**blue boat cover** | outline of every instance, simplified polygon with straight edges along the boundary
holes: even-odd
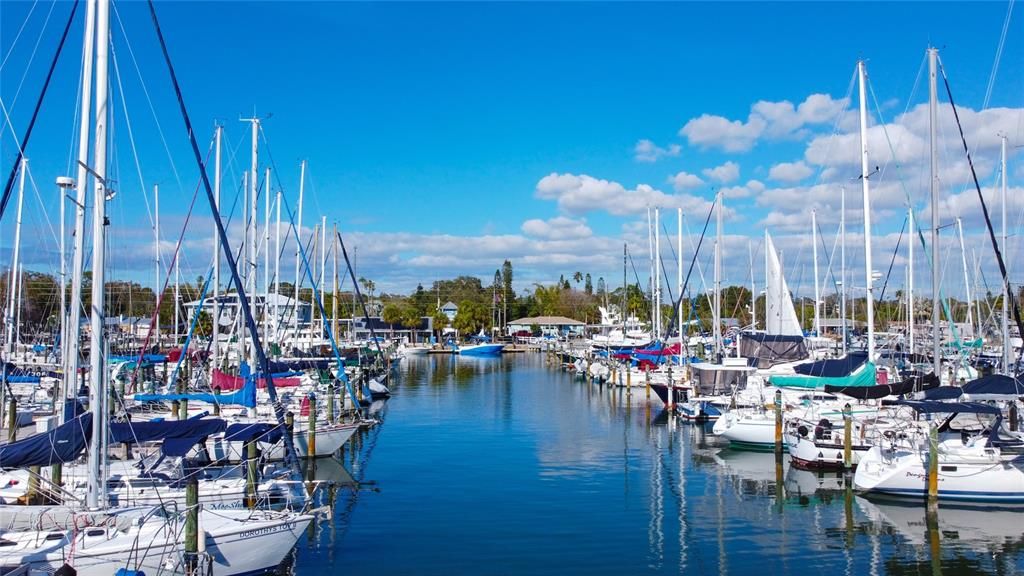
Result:
[[[32,466],[49,466],[58,462],[63,463],[75,460],[85,451],[91,435],[92,415],[87,413],[65,423],[44,434],[38,434],[22,440],[0,446],[0,468],[26,468]]]
[[[972,396],[972,398],[987,397],[1000,397],[1011,398],[1024,396],[1024,380],[1006,375],[996,374],[992,374],[977,379],[967,383],[963,387],[963,392]]]
[[[959,386],[939,386],[931,389],[924,390],[922,396],[924,400],[934,401],[955,400],[962,396],[964,392]]]
[[[162,453],[168,456],[175,457],[184,457],[190,452],[195,445],[205,441],[206,436],[197,436],[193,437],[169,438],[164,440],[161,446]]]
[[[867,361],[867,352],[850,352],[844,357],[836,359],[828,359],[808,363],[800,364],[794,367],[796,373],[809,376],[824,377],[842,377],[849,376]]]
[[[200,437],[208,436],[225,430],[227,426],[225,421],[221,419],[192,419],[181,421],[111,422],[109,430],[110,443],[140,443],[161,440]]]
[[[275,424],[265,423],[236,423],[228,426],[224,434],[225,441],[244,442],[255,440],[271,444],[279,442],[283,436],[283,432],[281,428]]]
[[[108,355],[108,361],[113,362],[136,362],[140,360],[138,355]],[[160,354],[144,354],[142,357],[142,361],[148,363],[161,363],[167,360],[166,355]]]
[[[894,404],[908,406],[920,413],[930,414],[931,413],[943,413],[948,414],[963,413],[1001,415],[1001,409],[995,406],[978,402],[945,402],[922,400],[898,400]]]
[[[230,393],[217,395],[210,393],[168,394],[134,394],[134,399],[138,402],[186,400],[203,402],[224,405],[238,405],[249,408],[256,408],[256,387],[255,380],[251,377],[247,377],[243,388]]]

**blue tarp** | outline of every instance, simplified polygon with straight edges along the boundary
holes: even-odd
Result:
[[[1011,399],[1017,397],[1024,396],[1024,380],[1001,374],[991,374],[966,383],[963,387],[963,392],[975,399],[986,397],[990,399]]]
[[[254,440],[271,444],[277,443],[283,436],[282,428],[274,424],[264,423],[251,423],[249,424],[239,423],[228,425],[223,437],[226,441],[243,442]]]
[[[221,419],[192,419],[181,421],[158,421],[111,423],[109,430],[110,443],[138,443],[161,440],[198,437],[205,437],[225,430],[227,426],[225,421]]]
[[[251,377],[247,377],[244,387],[231,393],[217,395],[210,393],[166,394],[135,394],[134,399],[138,402],[186,400],[204,402],[223,405],[239,405],[249,408],[256,408],[256,387],[255,380]]]
[[[868,360],[866,352],[851,352],[845,356],[837,359],[829,359],[796,365],[793,370],[798,374],[819,377],[829,377],[833,378],[849,376]]]
[[[38,434],[22,440],[0,446],[0,468],[26,468],[32,466],[49,466],[58,462],[63,463],[75,460],[86,450],[91,434],[92,414],[84,414],[44,434]]]
[[[194,446],[204,441],[206,436],[202,436],[175,438],[169,438],[164,441],[161,446],[161,450],[165,455],[173,457],[184,457],[191,451]]]
[[[1001,410],[997,407],[992,405],[975,402],[945,402],[913,400],[898,400],[894,404],[908,406],[920,413],[941,413],[946,414],[963,413],[1001,415]]]

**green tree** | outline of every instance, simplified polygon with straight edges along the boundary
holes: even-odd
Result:
[[[584,292],[588,295],[593,295],[593,288],[591,276],[588,272],[585,277]]]
[[[407,305],[402,308],[402,313],[400,322],[403,327],[409,329],[411,332],[411,338],[414,343],[416,342],[416,331],[420,326],[422,322],[422,316],[412,305]]]
[[[449,319],[447,315],[440,310],[436,310],[432,316],[434,330],[436,330],[438,341],[441,341],[444,328],[448,325]]]
[[[459,309],[453,322],[453,326],[463,334],[470,334],[475,333],[487,325],[488,319],[488,311],[484,306],[477,302],[470,300],[464,300],[458,304]]]

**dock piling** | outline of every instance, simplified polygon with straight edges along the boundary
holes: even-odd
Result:
[[[849,471],[852,467],[852,409],[849,403],[846,403],[843,409],[844,431],[843,458],[844,468]]]
[[[777,389],[775,392],[774,406],[775,416],[775,424],[774,449],[777,456],[781,456],[783,449],[783,422],[782,399],[782,391]]]

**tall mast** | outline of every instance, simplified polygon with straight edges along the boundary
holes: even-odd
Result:
[[[870,199],[867,123],[866,80],[866,72],[864,60],[858,62],[860,114],[861,165],[862,171],[861,177],[863,196],[864,224],[864,239],[866,286],[867,334],[868,357],[869,361],[873,361],[875,357],[873,282]]]
[[[250,193],[249,180],[249,171],[243,172],[243,181],[242,186],[243,190],[242,219],[243,225],[241,226],[243,234],[241,241],[242,250],[241,267],[238,271],[239,274],[244,276],[244,280],[248,286],[249,275],[250,269],[248,264],[249,260],[249,221],[250,217],[249,206],[249,197]],[[246,324],[240,322],[238,326],[240,360],[244,362],[248,352]],[[236,311],[240,314],[242,310],[241,302],[238,302]]]
[[[12,354],[15,341],[17,336],[15,332],[16,316],[16,294],[19,283],[20,247],[24,192],[24,188],[28,163],[27,159],[22,157],[20,164],[20,172],[13,253],[7,289],[8,295],[8,301],[6,317],[5,363],[13,360]]]
[[[63,360],[63,378],[64,400],[77,397],[77,379],[79,363],[80,327],[82,304],[81,284],[84,260],[85,212],[87,179],[88,175],[86,168],[89,162],[93,65],[93,60],[95,41],[95,26],[96,0],[87,0],[83,48],[79,136],[77,160],[78,164],[76,181],[75,218],[73,247],[71,297],[69,302],[68,339]],[[65,410],[61,410],[60,417],[63,423]]]
[[[337,224],[335,221],[334,226],[334,233],[332,237],[333,271],[332,309],[332,326],[331,331],[332,337],[337,340],[338,296],[339,279],[338,272],[339,253]]]
[[[1008,279],[1005,275],[1002,279],[1002,325],[1001,323],[1003,358],[1003,369],[1005,374],[1011,374],[1010,366],[1012,347],[1009,334]],[[1005,254],[1007,247],[1007,187],[1006,152],[1007,136],[1001,135],[1001,169],[1002,173],[1001,198],[1001,247]]]
[[[282,196],[280,188],[276,194],[276,228],[275,232],[274,281],[273,327],[274,339],[278,342],[280,339],[280,269],[281,249],[280,245],[281,241],[281,208]]]
[[[916,232],[913,209],[911,206],[908,210],[908,222],[910,233],[910,240],[908,243],[908,272],[907,276],[908,294],[908,350],[912,355],[915,349],[914,334],[915,322],[914,299],[914,245],[916,238]]]
[[[260,124],[260,119],[254,117],[240,120],[251,123],[251,161],[249,175],[249,214],[246,223],[248,251],[247,270],[248,281],[246,288],[250,302],[249,307],[255,314],[257,310],[256,301],[257,246],[258,194],[258,139]],[[250,337],[251,347],[246,347],[243,340],[242,350],[244,359],[256,358],[255,337]]]
[[[812,233],[814,286],[814,329],[816,336],[820,336],[821,332],[820,321],[820,298],[819,275],[818,265],[817,238],[816,210],[812,210]]]
[[[660,340],[661,336],[661,273],[660,256],[661,252],[660,247],[660,208],[654,208],[654,240],[655,244],[654,257],[654,272],[653,285],[655,332],[656,339]]]
[[[970,326],[972,337],[976,337],[977,333],[974,329],[974,325],[972,307],[972,296],[967,261],[963,232],[962,221],[958,216],[957,221],[957,225],[960,248],[966,295],[967,319],[968,326]]]
[[[846,210],[846,192],[845,187],[841,187],[840,243],[841,247],[841,275],[840,285],[841,289],[840,302],[840,311],[842,335],[842,351],[845,356],[847,352],[847,338],[848,332],[846,315],[847,303],[846,252],[846,228],[845,224]]]
[[[181,253],[177,252],[174,258],[174,339],[174,345],[177,345],[181,323],[180,318],[180,261]]]
[[[722,243],[723,196],[720,190],[717,195],[716,220],[716,236],[714,258],[714,322],[713,327],[714,347],[717,362],[722,352],[721,315],[721,267]]]
[[[654,275],[654,255],[653,230],[651,210],[648,205],[647,212],[648,234],[648,252],[651,257],[649,269],[649,287],[651,291],[650,298],[651,305],[650,310],[650,318],[652,333],[657,331],[654,306],[653,304],[654,296],[654,284],[655,280]]]
[[[623,332],[623,339],[625,342],[627,327],[628,301],[627,268],[627,261],[628,255],[626,242],[623,246],[623,286],[622,307],[621,316]]]
[[[293,332],[296,347],[298,343],[299,290],[300,284],[300,269],[302,245],[302,224],[304,189],[304,180],[306,165],[306,160],[300,162],[300,178],[298,204],[297,211],[296,234],[297,239],[295,254],[295,275],[294,292]]]
[[[756,320],[756,285],[754,273],[752,241],[748,239],[748,253],[751,283],[751,321],[752,327],[755,331],[757,329]]]
[[[263,337],[265,341],[270,342],[271,340],[269,335],[270,319],[269,293],[270,291],[270,210],[271,170],[268,166],[265,171],[264,212],[264,236],[263,245],[264,255],[263,292],[264,296],[263,309]]]
[[[683,350],[684,350],[682,309],[681,307],[682,301],[683,275],[682,274],[683,261],[682,250],[682,231],[683,227],[682,222],[683,217],[681,208],[677,208],[677,296],[679,299],[679,305],[676,311],[677,325],[677,335],[679,339],[679,348],[678,363],[682,366]]]
[[[104,431],[107,418],[106,362],[104,345],[105,273],[105,219],[107,155],[108,76],[109,20],[109,0],[98,0],[96,18],[96,78],[95,84],[96,98],[94,154],[94,198],[91,303],[90,374],[90,406],[93,422],[90,446],[88,454],[88,489],[86,502],[88,507],[97,508],[106,504],[106,480],[103,474]]]
[[[327,245],[326,244],[326,216],[321,215],[321,225],[320,230],[321,234],[320,251],[321,260],[320,265],[320,273],[318,285],[318,292],[320,299],[320,310],[324,312],[324,293],[323,291],[325,278],[326,258]],[[321,313],[321,340],[326,338],[326,320]]]
[[[154,264],[155,270],[154,287],[155,305],[157,309],[155,316],[154,336],[159,350],[161,338],[161,331],[159,307],[162,296],[161,257],[159,216],[159,186],[154,184]]]
[[[931,213],[932,287],[933,356],[933,371],[936,376],[941,376],[941,339],[939,298],[940,290],[938,188],[937,143],[937,49],[929,48],[927,52],[929,64],[929,124],[930,146],[930,179]]]
[[[74,181],[67,177],[58,177],[56,181],[60,191],[60,292],[60,305],[61,309],[60,324],[60,340],[61,352],[60,356],[61,362],[66,362],[67,340],[68,336],[67,313],[67,297],[66,293],[67,277],[66,238],[66,190],[74,186]],[[60,399],[66,397],[62,395]],[[59,408],[55,404],[55,409]]]
[[[220,315],[220,273],[221,251],[220,237],[214,224],[213,236],[214,242],[213,296],[212,317],[212,368],[219,368],[220,353],[219,349]],[[222,151],[222,127],[217,125],[215,133],[216,141],[214,183],[215,205],[218,213],[220,209],[222,178],[222,167],[221,163]]]

